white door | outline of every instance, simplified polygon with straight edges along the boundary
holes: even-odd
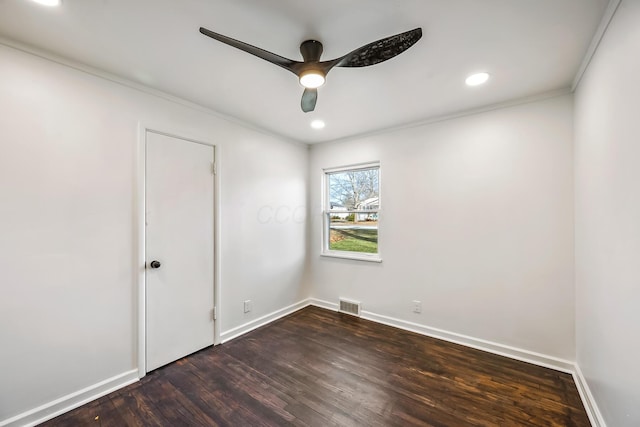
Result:
[[[145,218],[146,226],[145,243],[146,265],[146,370],[150,371],[213,344],[214,334],[213,318],[214,292],[214,180],[213,172],[214,148],[210,146],[148,131],[146,135]]]

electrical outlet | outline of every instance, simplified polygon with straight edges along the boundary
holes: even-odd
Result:
[[[247,313],[251,311],[252,309],[252,304],[251,300],[245,300],[244,303],[244,313]]]
[[[413,312],[418,314],[422,312],[422,305],[421,301],[415,300],[413,302]]]

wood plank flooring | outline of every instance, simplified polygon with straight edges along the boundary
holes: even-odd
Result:
[[[314,307],[307,308],[220,346],[208,348],[151,373],[140,381],[43,424],[47,426],[308,426],[590,426],[575,385],[570,375]]]

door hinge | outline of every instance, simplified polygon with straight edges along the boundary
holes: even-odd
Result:
[[[217,320],[217,318],[216,307],[213,307],[211,314],[212,314],[212,318],[213,320]]]
[[[217,167],[216,162],[212,162],[212,172],[215,176],[217,173]]]

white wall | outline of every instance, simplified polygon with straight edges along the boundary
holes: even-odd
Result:
[[[335,303],[342,297],[363,301],[363,310],[559,358],[574,360],[573,216],[572,123],[572,97],[568,95],[527,104],[344,142],[312,146],[310,159],[311,243],[309,278],[313,297]],[[378,160],[381,164],[381,264],[321,257],[321,169]],[[412,314],[412,300],[422,300],[423,314]]]
[[[576,225],[577,360],[608,426],[640,426],[640,144],[640,2],[623,0],[612,21],[576,93],[575,119]]]
[[[184,130],[218,145],[221,188],[221,321],[222,332],[306,298],[299,283],[305,264],[306,228],[304,207],[294,220],[258,217],[262,207],[298,207],[306,204],[308,149],[237,125],[217,117],[0,45],[0,367],[0,422],[53,400],[136,368],[137,324],[133,245],[137,128],[138,120]],[[253,299],[255,309],[248,315],[243,314],[242,300]]]
[[[576,359],[609,426],[640,425],[640,371],[635,364],[640,352],[640,265],[640,183],[639,104],[640,3],[624,0],[576,93],[575,118],[571,95],[343,142],[304,147],[234,124],[224,119],[0,45],[0,390],[0,421],[136,368],[137,324],[133,244],[137,122],[161,124],[216,142],[220,161],[222,274],[220,322],[223,333],[311,296],[333,303],[342,296],[363,301],[366,311],[563,359]],[[320,257],[320,197],[322,168],[378,160],[382,167],[381,264]],[[412,299],[423,302],[423,314],[412,314]],[[241,301],[252,299],[254,311],[244,315]],[[306,205],[311,206],[311,222],[307,228]],[[575,158],[572,145],[575,130]]]

